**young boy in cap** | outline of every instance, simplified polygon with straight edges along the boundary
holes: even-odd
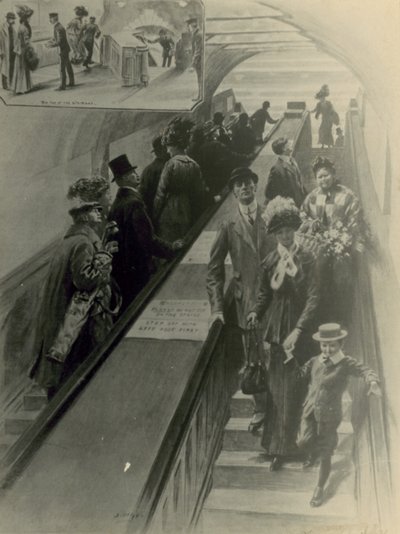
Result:
[[[308,453],[308,460],[304,463],[304,467],[311,467],[320,456],[320,464],[318,480],[310,504],[313,508],[322,505],[324,494],[324,487],[328,479],[331,468],[331,457],[338,442],[337,429],[341,422],[342,418],[341,406],[343,394],[347,386],[349,376],[362,377],[369,387],[368,395],[382,396],[378,383],[378,378],[375,372],[355,359],[345,355],[342,351],[343,341],[347,336],[347,331],[342,329],[338,323],[328,323],[320,326],[312,338],[320,343],[321,354],[310,359],[299,371],[302,376],[308,379],[309,383],[308,392],[304,403],[297,443],[298,447]]]

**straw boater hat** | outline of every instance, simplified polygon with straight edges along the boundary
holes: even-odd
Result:
[[[317,332],[312,336],[314,340],[321,342],[328,341],[337,341],[345,338],[348,334],[347,330],[342,329],[340,325],[336,323],[325,323],[327,324],[320,325]]]

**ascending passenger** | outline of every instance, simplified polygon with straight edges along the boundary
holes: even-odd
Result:
[[[101,204],[96,199],[104,193],[103,184],[98,180],[101,190],[97,191],[91,188],[78,194],[78,188],[71,188],[70,198],[73,205],[69,212],[73,220],[73,224],[55,251],[49,269],[41,309],[38,316],[36,343],[37,358],[30,375],[38,384],[46,390],[49,400],[85,359],[98,342],[102,341],[113,321],[103,315],[103,311],[108,317],[111,304],[111,296],[110,281],[112,254],[116,249],[114,241],[103,245],[99,236],[99,229],[102,225]]]
[[[184,238],[204,209],[206,189],[199,166],[195,161],[185,154],[185,150],[188,145],[190,133],[193,123],[179,118],[173,121],[166,129],[163,136],[163,141],[171,158],[165,165],[162,173],[154,203],[154,215],[157,231],[162,238],[171,241]]]
[[[119,248],[113,259],[113,276],[119,285],[123,299],[123,308],[124,310],[149,281],[152,270],[152,257],[172,258],[176,250],[183,247],[183,241],[176,241],[172,244],[165,241],[156,236],[151,222],[146,212],[143,201],[138,191],[139,183],[139,177],[136,171],[137,167],[131,165],[126,155],[121,155],[110,162],[109,166],[113,173],[113,179],[119,187],[118,192],[110,211],[109,220],[116,222],[119,230],[117,237]]]

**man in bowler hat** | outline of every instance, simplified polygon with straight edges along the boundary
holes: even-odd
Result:
[[[6,20],[2,26],[0,32],[0,59],[1,65],[2,85],[3,89],[7,90],[12,80],[14,69],[15,59],[14,44],[16,36],[16,31],[14,27],[16,18],[15,14],[9,11],[6,15]]]
[[[164,241],[155,235],[152,224],[147,214],[144,203],[138,190],[139,184],[139,177],[136,171],[137,167],[131,165],[126,155],[122,155],[110,161],[109,166],[113,174],[113,180],[118,185],[119,189],[109,214],[109,221],[116,221],[119,231],[117,237],[119,249],[113,258],[113,275],[121,290],[123,299],[122,310],[124,310],[149,281],[152,270],[152,256],[168,259],[172,258],[175,252],[184,246],[181,240],[170,243]]]
[[[200,100],[202,96],[203,82],[203,37],[198,24],[198,19],[194,17],[185,20],[192,38],[192,63],[191,68],[194,69],[197,75],[198,85],[198,93],[197,97],[193,99],[195,101]]]
[[[247,315],[255,307],[261,274],[261,263],[273,245],[267,234],[265,223],[261,216],[262,210],[256,200],[255,194],[257,189],[258,177],[250,168],[240,167],[232,171],[229,184],[237,201],[237,205],[230,217],[221,224],[210,253],[210,260],[208,265],[207,288],[211,309],[210,325],[217,320],[224,322],[223,306],[224,300],[225,270],[225,260],[228,254],[231,258],[233,271],[234,297],[236,305],[237,323],[244,336],[247,326]],[[255,406],[254,415],[248,430],[254,431],[262,426],[265,415],[266,394],[258,394],[254,396]],[[262,331],[257,330],[259,357],[265,361],[265,356],[263,352]]]
[[[68,86],[72,88],[75,84],[73,69],[69,58],[70,48],[67,38],[65,29],[59,21],[58,13],[50,13],[49,16],[50,22],[54,27],[54,38],[47,42],[46,46],[50,48],[53,47],[58,47],[59,51],[60,71],[60,85],[56,90],[66,90],[66,79],[68,73],[69,82]]]

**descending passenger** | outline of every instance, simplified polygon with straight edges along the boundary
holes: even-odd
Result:
[[[110,285],[112,254],[116,249],[115,242],[102,243],[98,233],[102,222],[101,214],[102,206],[96,201],[88,201],[89,191],[84,200],[76,191],[70,190],[70,195],[72,207],[69,212],[73,220],[73,224],[57,247],[51,260],[42,303],[38,317],[36,339],[37,359],[29,375],[46,391],[50,400],[60,387],[86,358],[99,341],[103,339],[112,323],[110,308],[112,297]],[[93,196],[98,196],[92,189]]]
[[[339,125],[339,117],[332,104],[330,101],[326,100],[326,97],[329,96],[329,89],[327,85],[323,85],[315,97],[318,101],[315,111],[315,118],[318,119],[321,115],[321,124],[319,130],[319,141],[318,141],[322,148],[325,146],[330,147],[334,145],[332,131],[333,124]]]
[[[310,357],[309,333],[314,326],[319,297],[317,274],[314,258],[295,238],[295,232],[301,224],[299,211],[292,200],[277,197],[267,205],[264,216],[266,220],[268,233],[274,234],[277,242],[276,248],[268,254],[263,264],[263,270],[256,304],[247,317],[249,328],[256,328],[265,315],[265,340],[269,345],[269,363],[268,382],[271,395],[268,398],[262,444],[272,459],[270,466],[271,471],[279,469],[287,458],[298,456],[299,452],[296,445],[296,433],[298,428],[304,392],[302,385],[298,378],[293,356],[301,365]]]
[[[306,195],[306,190],[304,186],[301,173],[296,160],[292,157],[293,145],[292,141],[285,137],[281,137],[273,141],[272,145],[272,149],[278,157],[275,163],[271,168],[265,190],[266,201],[268,202],[278,196],[287,197],[293,199],[297,207],[300,207]]]
[[[162,136],[157,136],[152,143],[152,152],[154,153],[155,157],[153,161],[143,169],[140,179],[140,186],[139,190],[146,207],[147,212],[150,218],[153,222],[153,209],[154,201],[161,175],[163,169],[166,163],[170,158],[166,148],[162,142]]]
[[[318,238],[322,252],[319,259],[322,281],[322,295],[324,320],[330,321],[337,320],[345,324],[349,323],[351,312],[351,306],[355,274],[355,251],[362,252],[364,247],[363,222],[358,198],[350,189],[338,183],[335,166],[333,162],[327,158],[318,157],[313,164],[313,171],[318,185],[306,198],[302,206],[302,215],[303,223],[300,232]]]
[[[341,148],[344,147],[344,135],[342,129],[339,127],[337,127],[336,130],[336,134],[335,147]]]
[[[245,155],[234,152],[227,146],[214,139],[214,126],[211,120],[197,126],[192,130],[190,143],[187,150],[187,154],[199,164],[205,184],[209,194],[209,201],[212,202],[213,198],[217,197],[225,186],[227,185],[232,171],[237,167],[246,166],[249,162],[249,158]]]
[[[224,321],[223,311],[225,276],[225,260],[228,254],[231,258],[234,275],[234,292],[238,325],[242,330],[244,335],[247,328],[247,315],[254,308],[259,288],[259,283],[261,271],[261,264],[271,247],[271,242],[267,234],[265,224],[261,216],[261,209],[258,205],[255,196],[258,180],[258,176],[248,168],[236,168],[232,173],[229,183],[237,200],[237,206],[229,218],[222,222],[211,250],[207,279],[207,287],[211,308],[211,317],[210,324],[217,320]],[[265,411],[265,394],[257,394],[255,398],[254,416],[250,424],[250,431],[256,430],[263,424]],[[265,359],[262,347],[262,331],[258,329],[257,334],[259,341],[258,346],[260,353],[260,358]]]
[[[308,385],[308,392],[303,407],[300,428],[297,440],[298,447],[309,455],[307,461],[303,464],[305,468],[313,466],[317,459],[320,458],[318,481],[310,503],[311,507],[319,507],[324,501],[324,488],[331,470],[331,458],[338,443],[337,429],[342,419],[342,397],[347,385],[349,377],[362,377],[369,387],[368,395],[382,396],[378,383],[378,378],[375,372],[342,352],[344,338],[348,335],[346,330],[341,329],[339,324],[322,324],[312,338],[320,343],[321,354],[312,358],[299,370],[300,375],[307,379]]]
[[[213,118],[215,137],[215,139],[219,142],[227,146],[231,146],[231,140],[227,130],[224,126],[223,121],[224,123],[224,115],[220,112],[215,112]]]
[[[126,308],[147,283],[154,268],[152,261],[153,256],[168,259],[172,258],[176,250],[183,247],[183,241],[176,241],[169,243],[156,236],[151,222],[146,212],[144,204],[139,192],[139,177],[136,171],[137,167],[131,165],[126,155],[121,155],[110,162],[109,166],[113,174],[113,179],[117,184],[119,189],[109,214],[109,220],[116,222],[119,231],[117,235],[119,250],[114,256],[113,263],[113,276],[119,285],[123,298],[122,311]]]
[[[254,151],[256,143],[255,135],[253,131],[249,125],[249,118],[246,112],[239,115],[238,121],[232,128],[232,149],[237,152],[245,154],[250,154]]]
[[[193,126],[192,122],[177,118],[167,127],[163,135],[163,141],[171,158],[164,166],[154,202],[154,218],[159,235],[164,239],[171,241],[184,238],[204,209],[206,190],[199,165],[191,158],[184,153],[189,141],[190,131]]]
[[[252,115],[250,119],[250,123],[256,139],[257,143],[263,143],[263,136],[266,122],[271,125],[277,123],[278,119],[274,120],[270,115],[268,111],[270,107],[270,102],[265,101],[260,109],[259,109]]]

